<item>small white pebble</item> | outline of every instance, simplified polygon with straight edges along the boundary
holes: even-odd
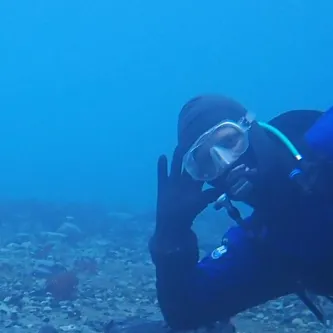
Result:
[[[60,329],[61,330],[65,332],[71,332],[75,331],[74,332],[78,330],[76,326],[74,325],[68,325],[66,326],[61,326]]]
[[[47,306],[46,305],[43,309],[43,311],[49,313],[53,311],[51,307]]]
[[[300,318],[295,318],[292,320],[292,324],[295,325],[299,326],[303,326],[305,325],[302,319]]]

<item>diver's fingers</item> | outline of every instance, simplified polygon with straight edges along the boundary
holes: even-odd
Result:
[[[230,182],[234,181],[234,180],[239,178],[245,176],[248,168],[244,165],[241,165],[236,167],[230,171],[227,177],[227,181],[231,181]]]
[[[239,178],[244,177],[250,180],[254,178],[257,174],[257,169],[251,169],[247,167],[244,165],[240,165],[230,171],[228,176],[227,177],[227,181],[233,181]]]
[[[212,203],[218,199],[221,194],[222,194],[220,189],[214,188],[210,188],[205,190],[204,190],[202,194],[204,198],[204,201],[203,199],[205,206],[206,206],[211,203]]]
[[[249,168],[244,164],[240,164],[242,165],[237,166],[231,170],[231,173],[236,172],[240,172],[245,170]]]
[[[256,169],[251,169],[247,168],[245,171],[245,177],[250,181],[254,181],[258,175],[258,170]]]

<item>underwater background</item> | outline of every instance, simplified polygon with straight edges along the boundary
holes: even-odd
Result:
[[[150,263],[146,245],[153,226],[156,189],[156,162],[160,154],[171,154],[176,142],[176,127],[178,112],[185,102],[196,95],[207,93],[222,93],[238,99],[260,119],[265,120],[287,110],[304,108],[325,110],[332,105],[333,3],[328,0],[284,0],[280,1],[250,0],[201,1],[197,0],[154,1],[150,0],[18,1],[0,1],[0,225],[2,229],[0,239],[0,331],[36,332],[43,323],[51,322],[61,332],[67,329],[79,332],[112,332],[102,324],[110,321],[126,322],[128,317],[143,317],[153,322],[159,314],[155,302],[153,268]],[[255,326],[256,333],[272,321],[284,332],[314,330],[315,324],[308,327],[298,309],[289,317],[290,311],[281,314],[281,301],[242,318],[265,326]],[[216,229],[220,235],[229,222],[222,213],[212,218],[210,230],[204,223],[202,238],[208,249],[216,243]],[[74,303],[89,299],[88,305],[72,303],[67,296],[79,280],[81,290]],[[25,316],[32,315],[23,323],[22,315],[12,315],[24,307]],[[132,332],[161,332],[159,328],[149,331],[146,326]],[[53,307],[53,295],[65,304]],[[281,315],[275,322],[265,311]],[[41,294],[47,280],[47,296]],[[46,302],[40,310],[36,307],[42,302]],[[8,296],[19,301],[8,302]],[[21,301],[30,296],[32,301]]]

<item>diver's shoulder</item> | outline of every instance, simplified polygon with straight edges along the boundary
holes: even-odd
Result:
[[[281,131],[289,137],[293,137],[295,135],[301,135],[308,131],[313,125],[321,116],[325,112],[317,110],[310,110],[312,109],[306,110],[291,110],[280,114],[268,121],[269,124],[275,127]]]
[[[284,112],[278,115],[271,119],[268,123],[274,126],[278,127],[286,123],[300,123],[301,126],[309,128],[313,123],[319,119],[324,112],[319,110],[314,110],[308,109],[310,110],[299,109],[301,110],[292,110]]]

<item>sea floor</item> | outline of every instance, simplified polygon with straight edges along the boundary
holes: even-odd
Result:
[[[106,333],[120,332],[129,333],[160,333],[167,332],[156,302],[155,291],[154,269],[147,250],[147,242],[151,231],[133,217],[119,215],[116,223],[108,228],[108,232],[103,234],[84,235],[74,221],[67,222],[56,232],[18,233],[7,239],[2,236],[0,251],[0,332],[11,333],[54,333],[58,332],[89,333],[101,332]],[[296,297],[286,297],[245,312],[233,319],[238,332],[250,333],[269,332],[328,332]],[[215,332],[224,332],[216,328]]]

